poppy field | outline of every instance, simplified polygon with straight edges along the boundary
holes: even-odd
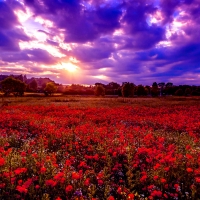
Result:
[[[68,106],[51,104],[46,106],[42,105],[10,105],[0,110],[0,199],[14,199],[71,200],[122,200],[145,199],[198,199],[200,194],[200,105],[178,105],[153,107],[147,106],[135,106],[127,105],[115,107],[102,107],[74,108]]]

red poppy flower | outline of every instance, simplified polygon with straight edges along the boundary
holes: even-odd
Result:
[[[90,182],[90,178],[87,178],[84,182],[85,187],[86,186],[89,186]]]
[[[134,194],[132,193],[131,192],[128,196],[128,200],[134,200]]]
[[[166,179],[162,178],[160,179],[161,183],[166,183]]]
[[[72,172],[72,179],[76,180],[80,179],[80,177],[79,173],[75,172]]]
[[[68,187],[67,185],[65,189],[66,193],[72,192],[71,191],[73,190],[73,186],[72,185],[68,185]]]
[[[43,174],[46,172],[46,168],[45,167],[41,167],[40,171],[42,175]]]
[[[24,187],[22,186],[17,186],[16,189],[17,190],[21,193],[27,193],[28,190]]]
[[[192,168],[188,168],[185,170],[189,173],[193,172],[193,169]]]
[[[200,177],[195,177],[195,181],[198,183],[200,183]]]
[[[104,181],[103,183],[103,180],[99,179],[98,181],[98,185],[101,185],[99,186],[103,185]]]
[[[160,177],[156,175],[152,178],[155,180],[156,180]]]
[[[114,200],[116,199],[112,196],[110,196],[106,199],[109,200]]]
[[[37,185],[36,184],[35,189],[39,189],[40,187],[41,186]]]
[[[3,166],[5,163],[5,159],[1,157],[0,158],[0,166]]]
[[[47,180],[46,179],[45,184],[48,186],[53,187],[58,183],[51,179]]]

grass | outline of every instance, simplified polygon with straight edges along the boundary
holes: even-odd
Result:
[[[23,97],[16,97],[12,96],[8,97],[3,97],[0,101],[0,106],[2,105],[3,101],[3,100],[9,102],[9,105],[48,105],[52,104],[57,105],[66,105],[70,107],[76,107],[74,108],[81,107],[115,107],[127,105],[132,106],[138,106],[157,107],[165,105],[165,106],[182,105],[199,105],[200,103],[200,97],[178,97],[174,96],[164,97],[158,97],[154,98],[150,97],[142,97],[126,98],[114,96],[115,97],[107,96],[103,97],[87,96],[70,96],[66,95],[66,96],[59,94],[54,94],[53,96],[45,97],[44,95],[38,94],[32,94],[28,93],[30,94],[25,94],[25,96]]]

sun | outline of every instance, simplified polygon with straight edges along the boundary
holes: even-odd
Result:
[[[72,73],[76,72],[78,68],[77,66],[71,63],[62,63],[62,67],[68,71]]]

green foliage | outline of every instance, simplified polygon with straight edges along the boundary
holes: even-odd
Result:
[[[7,96],[12,93],[16,96],[23,96],[24,93],[26,89],[27,85],[23,82],[19,80],[12,77],[9,77],[7,78],[2,81],[1,82],[2,91],[3,91],[5,96]]]
[[[101,85],[96,85],[94,92],[95,96],[105,96],[105,88]]]
[[[128,83],[124,83],[122,87],[122,95],[125,97],[129,97],[134,95],[135,84],[127,82]]]
[[[44,87],[44,92],[46,96],[51,95],[57,91],[57,87],[53,82],[49,82],[48,84],[47,82],[45,89]]]

